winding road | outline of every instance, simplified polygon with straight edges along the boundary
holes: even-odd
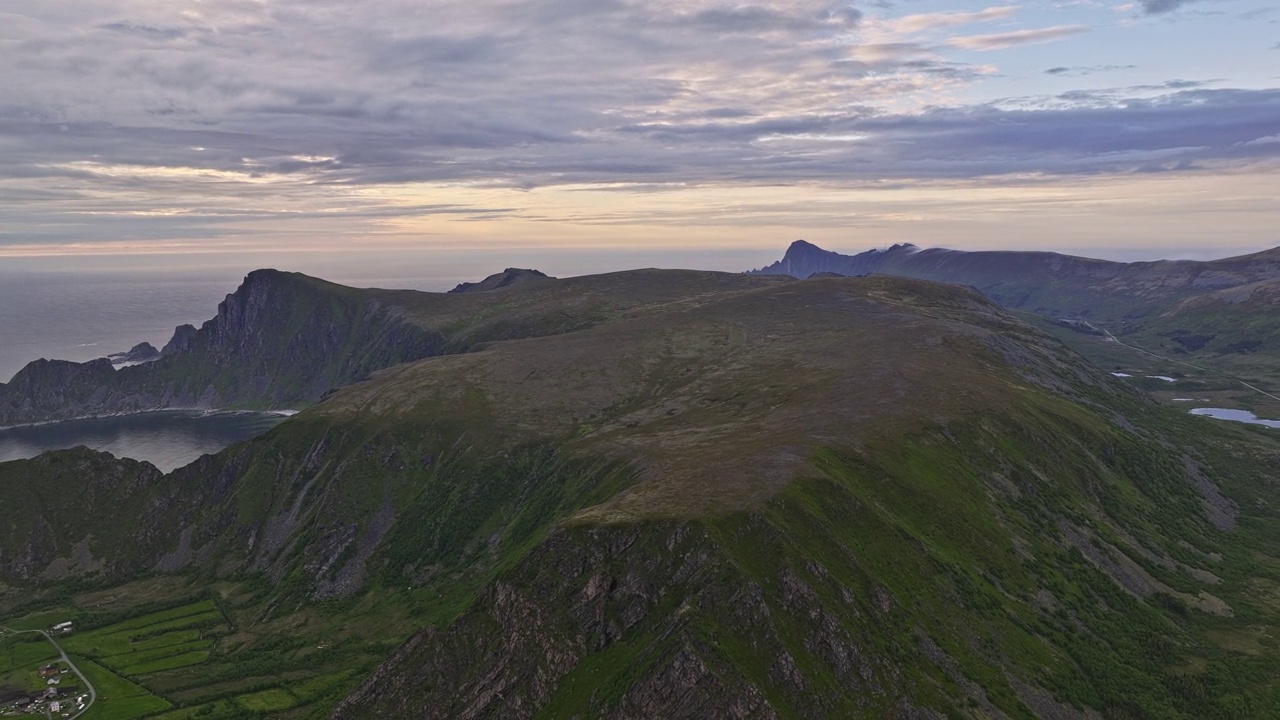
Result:
[[[24,634],[37,633],[43,636],[60,653],[60,658],[79,679],[83,687],[87,692],[89,697],[83,709],[70,716],[70,720],[75,720],[88,711],[97,699],[96,690],[87,677],[71,660],[65,651],[53,638],[49,633],[43,630],[14,630],[10,628],[0,626],[0,637],[5,633],[16,634]]]

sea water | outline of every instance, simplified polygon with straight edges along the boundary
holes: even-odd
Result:
[[[0,462],[34,457],[47,451],[83,446],[115,455],[149,462],[166,472],[190,463],[202,455],[215,453],[236,442],[262,434],[287,418],[281,413],[235,412],[209,413],[169,410],[90,419],[84,419],[0,429]]]

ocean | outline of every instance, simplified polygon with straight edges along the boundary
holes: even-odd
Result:
[[[250,270],[267,267],[300,272],[350,286],[445,291],[464,281],[475,281],[509,267],[534,268],[558,277],[645,267],[675,267],[737,271],[767,264],[777,253],[773,250],[716,250],[520,249],[491,251],[383,251],[373,255],[354,252],[150,255],[21,258],[0,256],[0,382],[6,382],[29,361],[40,358],[85,361],[123,351],[145,340],[160,349],[180,323],[198,326],[215,315],[218,303],[236,288]]]

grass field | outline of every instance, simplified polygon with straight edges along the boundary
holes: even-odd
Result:
[[[171,708],[171,703],[153,694],[145,688],[118,675],[90,660],[79,657],[72,657],[77,665],[86,675],[97,691],[97,702],[83,715],[83,720],[130,720],[147,716]]]
[[[334,649],[327,626],[315,617],[305,621],[307,635],[318,639],[282,638],[286,631],[274,628],[265,641],[260,632],[247,633],[237,628],[236,613],[259,614],[258,595],[252,589],[228,586],[222,600],[179,601],[175,606],[133,615],[127,606],[113,605],[110,615],[96,615],[72,608],[2,620],[8,627],[38,628],[73,618],[86,629],[58,639],[98,691],[98,701],[83,717],[87,720],[139,720],[143,718],[221,720],[282,716],[293,718],[320,716],[338,694],[345,694],[359,675],[383,657],[389,646],[375,652],[355,645]],[[35,669],[59,656],[53,646],[40,635],[12,634],[0,639],[0,689],[35,690],[45,687]],[[157,598],[150,598],[138,608],[156,607]],[[75,685],[74,677],[64,676],[64,686]],[[87,600],[97,607],[99,595],[89,595]]]

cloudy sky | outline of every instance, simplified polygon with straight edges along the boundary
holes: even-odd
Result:
[[[742,0],[148,0],[0,0],[0,257],[287,251],[468,252],[554,248],[596,253],[640,247],[656,252],[745,252],[773,256],[795,237],[850,251],[904,241],[961,248],[1032,247],[1115,257],[1208,257],[1280,244],[1280,7],[1267,0],[1070,0],[1013,4],[911,0]]]

